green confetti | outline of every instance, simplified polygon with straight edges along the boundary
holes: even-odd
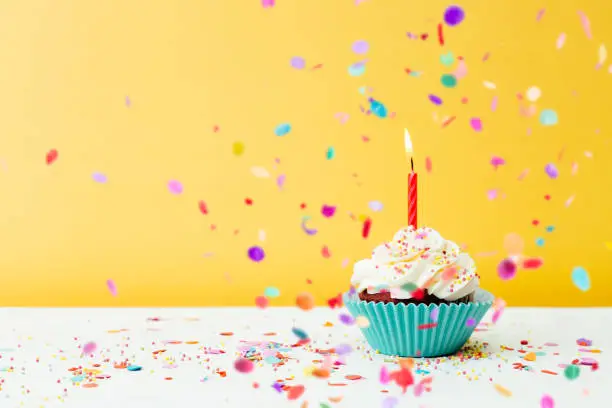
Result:
[[[329,405],[325,403],[320,403],[320,408],[331,408],[330,405]]]
[[[564,373],[565,377],[570,380],[573,380],[579,377],[580,373],[580,369],[578,365],[570,364],[565,368]]]
[[[326,156],[327,160],[330,160],[334,158],[335,156],[335,151],[334,147],[330,147],[327,149]]]
[[[451,74],[444,74],[446,75],[442,75],[441,80],[442,85],[448,88],[453,88],[457,85],[457,80],[455,76]]]
[[[418,287],[416,284],[409,282],[401,286],[401,289],[408,292],[414,292]]]

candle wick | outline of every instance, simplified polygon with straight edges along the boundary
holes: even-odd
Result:
[[[411,167],[411,171],[414,172],[414,167],[413,158],[410,159]]]

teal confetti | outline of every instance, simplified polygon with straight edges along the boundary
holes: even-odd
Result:
[[[291,126],[292,125],[284,123],[286,124],[281,124],[276,127],[275,132],[276,136],[282,137],[283,136],[287,135],[291,130]]]
[[[385,118],[387,115],[387,110],[385,106],[381,103],[371,98],[369,99],[370,105],[370,109],[372,113],[380,118]]]
[[[267,287],[264,291],[264,296],[268,298],[275,298],[280,296],[280,291],[278,288],[274,287],[270,286],[272,287]]]
[[[545,242],[546,241],[542,238],[537,238],[535,242],[537,246],[541,247],[544,246]]]
[[[558,117],[557,113],[553,110],[549,109],[546,109],[541,111],[540,116],[540,123],[544,126],[552,126],[557,124],[558,122]]]
[[[350,76],[357,77],[363,75],[365,72],[365,63],[361,62],[359,62],[349,66],[348,72]]]
[[[451,74],[444,74],[446,75],[442,75],[441,80],[442,85],[448,88],[453,88],[457,85],[457,80],[455,76]]]
[[[441,64],[448,67],[452,66],[455,60],[454,56],[452,52],[449,52],[440,56],[440,60]]]
[[[554,231],[555,227],[553,226],[547,226],[546,229],[547,233],[548,231],[549,233]]]
[[[327,149],[326,156],[327,160],[330,160],[334,158],[335,156],[335,151],[334,147],[330,147]]]
[[[589,275],[587,270],[580,266],[576,266],[572,271],[571,277],[574,284],[577,288],[584,292],[589,291],[591,284]]]

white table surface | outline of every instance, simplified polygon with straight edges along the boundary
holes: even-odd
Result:
[[[0,407],[118,407],[176,408],[183,407],[303,407],[303,402],[308,400],[308,408],[319,408],[322,401],[332,407],[382,407],[386,398],[397,397],[395,408],[503,407],[540,408],[540,398],[547,393],[555,399],[555,408],[610,407],[612,394],[612,308],[557,309],[539,308],[508,308],[497,324],[475,334],[471,338],[490,343],[485,350],[490,357],[470,361],[448,360],[437,363],[431,360],[417,360],[417,367],[431,372],[415,377],[433,376],[432,391],[416,398],[412,386],[404,396],[396,384],[381,385],[379,381],[380,366],[386,365],[391,371],[398,366],[386,357],[371,353],[356,326],[346,326],[339,322],[338,315],[346,310],[317,309],[307,312],[294,308],[204,308],[200,309],[0,309],[0,387]],[[306,331],[313,340],[313,348],[293,348],[287,355],[291,358],[282,367],[273,367],[270,363],[259,362],[251,374],[237,373],[233,367],[240,341],[273,341],[290,344],[297,340],[291,329],[294,325]],[[333,347],[341,344],[350,344],[354,350],[346,359],[346,364],[333,372],[328,380],[305,375],[305,369],[313,365],[312,361],[323,358],[312,349]],[[112,377],[97,380],[98,388],[85,388],[73,383],[69,367],[91,367],[95,363],[101,364],[100,370]],[[596,371],[581,365],[580,377],[572,381],[564,377],[562,365],[582,357],[594,358],[600,366]],[[285,392],[279,392],[271,386],[277,379],[289,379],[287,385],[305,385],[306,391],[300,400],[289,401]],[[546,353],[533,362],[527,362],[519,352],[521,340],[528,340],[532,350]],[[127,358],[143,370],[135,372],[114,368],[112,363]],[[591,339],[600,353],[581,352],[576,342],[580,338]],[[94,357],[82,357],[79,347],[92,340],[99,346]],[[204,347],[221,348],[227,353],[215,355],[205,354]],[[499,384],[513,393],[510,397],[500,394],[493,384]],[[531,366],[531,371],[514,369],[513,364],[519,361]],[[154,360],[152,352],[160,349],[168,350]],[[348,374],[362,375],[364,379],[346,380]],[[330,402],[329,397],[343,397],[342,402]],[[182,345],[164,344],[165,341],[183,341]],[[542,369],[558,372],[557,376],[543,373]],[[226,371],[225,378],[214,372],[218,369]],[[220,332],[233,332],[234,336],[220,336]],[[330,386],[328,382],[348,384],[344,386]],[[334,327],[323,327],[326,321],[332,322]],[[268,332],[277,332],[275,336],[263,336]],[[515,350],[502,350],[502,344]],[[147,318],[161,318],[153,322]],[[175,359],[174,366],[167,359]],[[186,341],[199,341],[190,345]]]

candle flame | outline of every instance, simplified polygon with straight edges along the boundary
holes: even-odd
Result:
[[[404,132],[404,136],[405,152],[408,154],[412,154],[413,152],[413,146],[410,135],[407,129],[405,129]]]

